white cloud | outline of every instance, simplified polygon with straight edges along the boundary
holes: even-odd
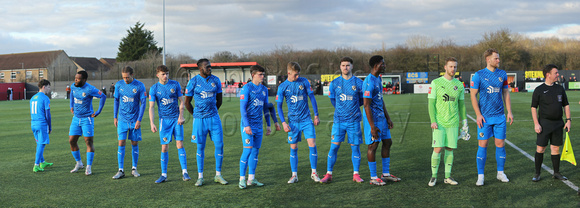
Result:
[[[527,35],[532,38],[549,38],[554,37],[562,39],[571,39],[580,40],[580,25],[574,24],[570,25],[562,25],[551,29],[546,31],[528,33],[525,35]]]
[[[225,50],[233,52],[260,52],[272,50],[281,45],[291,45],[298,50],[321,48],[352,47],[362,50],[371,50],[379,48],[384,44],[390,47],[404,43],[409,36],[415,34],[425,34],[436,40],[452,38],[458,44],[470,44],[480,39],[482,33],[508,27],[512,32],[527,34],[531,37],[544,37],[548,35],[561,38],[579,38],[578,25],[580,2],[555,0],[549,2],[537,0],[496,1],[426,0],[395,1],[365,0],[323,0],[319,1],[297,0],[272,1],[264,0],[228,0],[206,1],[173,0],[166,2],[166,48],[168,53],[192,55],[197,58]],[[145,28],[153,31],[159,46],[163,43],[162,0],[138,0],[126,1],[48,0],[29,5],[24,1],[15,1],[0,8],[0,39],[3,44],[0,54],[45,50],[62,49],[72,56],[115,57],[120,39],[126,35],[126,30],[138,21],[145,23]]]

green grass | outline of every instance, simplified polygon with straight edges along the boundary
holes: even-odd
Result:
[[[267,185],[260,188],[252,187],[242,191],[237,187],[241,141],[239,127],[239,101],[234,98],[225,98],[220,113],[224,126],[224,137],[225,149],[223,167],[224,178],[231,183],[224,186],[213,182],[215,166],[213,143],[208,142],[206,149],[205,171],[206,185],[197,188],[193,185],[197,176],[195,155],[196,147],[186,136],[185,148],[188,154],[188,167],[192,181],[181,181],[180,168],[175,145],[171,143],[169,151],[169,181],[162,184],[154,184],[160,173],[159,153],[160,149],[158,134],[150,131],[147,113],[143,120],[143,139],[140,143],[139,178],[129,177],[119,180],[110,179],[117,172],[117,139],[112,117],[113,102],[109,99],[102,114],[95,119],[95,131],[94,144],[96,151],[92,176],[86,176],[82,173],[69,174],[74,165],[68,142],[68,128],[72,117],[66,100],[52,100],[53,130],[50,143],[45,150],[45,159],[56,164],[41,173],[32,173],[35,151],[35,143],[30,129],[28,101],[0,102],[0,203],[2,207],[23,206],[104,206],[165,207],[169,206],[222,207],[369,207],[373,206],[414,207],[519,207],[576,206],[580,201],[575,191],[562,182],[551,179],[546,171],[542,172],[543,180],[537,183],[530,182],[534,172],[534,163],[513,148],[507,147],[506,173],[511,181],[504,184],[496,180],[495,149],[491,141],[488,151],[485,186],[476,188],[475,183],[477,177],[475,159],[477,147],[475,122],[470,121],[470,131],[474,138],[469,141],[459,141],[452,175],[460,184],[453,187],[442,183],[444,166],[440,167],[438,184],[434,187],[426,186],[430,176],[431,132],[428,120],[426,95],[408,95],[385,96],[385,102],[395,125],[392,134],[394,143],[391,153],[391,172],[402,178],[402,182],[390,183],[382,187],[368,185],[369,173],[365,153],[367,149],[365,145],[360,146],[363,156],[360,171],[366,183],[360,184],[352,182],[352,164],[350,158],[350,149],[345,145],[340,149],[332,184],[315,184],[309,177],[310,167],[306,141],[299,144],[299,181],[296,185],[285,183],[290,176],[289,151],[285,133],[281,132],[264,137],[256,178]],[[507,130],[508,139],[528,153],[534,155],[536,139],[530,114],[531,93],[512,93],[512,105],[515,121]],[[326,171],[327,154],[330,144],[330,123],[333,110],[328,98],[319,96],[317,100],[319,105],[322,124],[316,127],[318,140],[318,170],[321,177]],[[579,154],[580,148],[576,134],[580,108],[577,102],[580,98],[580,92],[568,92],[573,119],[571,138]],[[578,185],[580,172],[576,167],[563,161],[560,171]],[[130,145],[128,145],[124,168],[129,169],[131,164]],[[475,116],[468,98],[466,104],[468,114]],[[191,120],[185,126],[185,135],[191,135]],[[83,161],[86,161],[85,145],[80,145]],[[552,168],[549,154],[545,154],[545,164]]]

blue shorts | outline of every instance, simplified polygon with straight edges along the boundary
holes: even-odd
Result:
[[[478,140],[486,140],[492,137],[494,137],[498,139],[506,139],[506,119],[505,115],[502,116],[485,118],[486,123],[483,123],[483,128],[477,128],[478,136]]]
[[[87,117],[79,118],[75,116],[73,116],[71,124],[69,130],[69,136],[79,136],[81,135],[85,137],[93,137],[94,135],[94,118],[92,117]]]
[[[386,139],[391,139],[391,135],[386,120],[384,121],[375,121],[375,126],[380,130],[379,135],[379,139],[375,140],[372,140],[372,137],[370,125],[367,120],[364,123],[364,130],[365,140],[365,144],[369,145],[376,142],[379,142]]]
[[[313,122],[312,120],[311,120],[303,122],[291,123],[288,124],[291,129],[291,130],[288,134],[288,143],[291,144],[295,144],[301,141],[301,133],[304,133],[304,137],[307,139],[314,139],[316,138],[316,134]]]
[[[47,125],[32,125],[31,128],[32,130],[37,144],[49,144],[49,129]]]
[[[223,134],[222,125],[220,117],[216,114],[215,116],[207,118],[194,118],[193,122],[193,126],[191,142],[199,144],[206,144],[206,136],[210,133],[210,140],[214,142],[223,142]]]
[[[348,134],[348,142],[349,144],[360,145],[362,142],[362,131],[361,127],[360,122],[352,122],[348,123],[334,123],[332,127],[332,137],[331,142],[344,142],[346,134],[347,136]]]
[[[263,130],[256,129],[252,128],[252,131],[253,135],[249,135],[245,133],[244,128],[245,127],[241,127],[242,133],[241,132],[242,138],[243,147],[246,147],[261,148],[261,146],[263,135]]]
[[[135,129],[135,122],[128,123],[123,121],[118,120],[117,126],[118,140],[124,140],[128,139],[132,141],[140,141],[142,140],[141,133],[141,128],[137,129]]]
[[[172,137],[175,137],[176,142],[177,141],[183,141],[184,137],[183,129],[183,125],[179,125],[177,121],[179,119],[160,119],[159,136],[160,134],[160,144],[163,145],[168,144],[172,141]]]

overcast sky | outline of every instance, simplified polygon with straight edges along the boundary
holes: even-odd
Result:
[[[580,40],[580,1],[536,0],[493,1],[449,0],[401,0],[393,1],[357,0],[217,0],[200,1],[188,0],[166,0],[166,52],[172,54],[185,54],[197,59],[210,56],[219,51],[254,53],[267,52],[281,46],[290,46],[297,50],[307,50],[319,48],[332,49],[339,47],[351,47],[365,51],[404,44],[407,38],[414,35],[425,35],[435,40],[451,39],[457,44],[466,45],[478,42],[484,33],[504,28],[533,37],[556,37]],[[120,40],[127,35],[126,30],[138,21],[145,23],[145,28],[153,31],[159,46],[163,46],[163,0],[17,0],[3,3],[0,9],[0,54],[56,50],[63,49],[70,56],[115,58]]]

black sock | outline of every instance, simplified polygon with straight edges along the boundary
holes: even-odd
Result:
[[[559,173],[560,159],[560,154],[556,155],[551,155],[551,159],[553,164],[554,171],[555,173]]]
[[[541,166],[543,162],[543,154],[545,153],[540,153],[536,152],[535,155],[535,164],[536,174],[540,174]]]

